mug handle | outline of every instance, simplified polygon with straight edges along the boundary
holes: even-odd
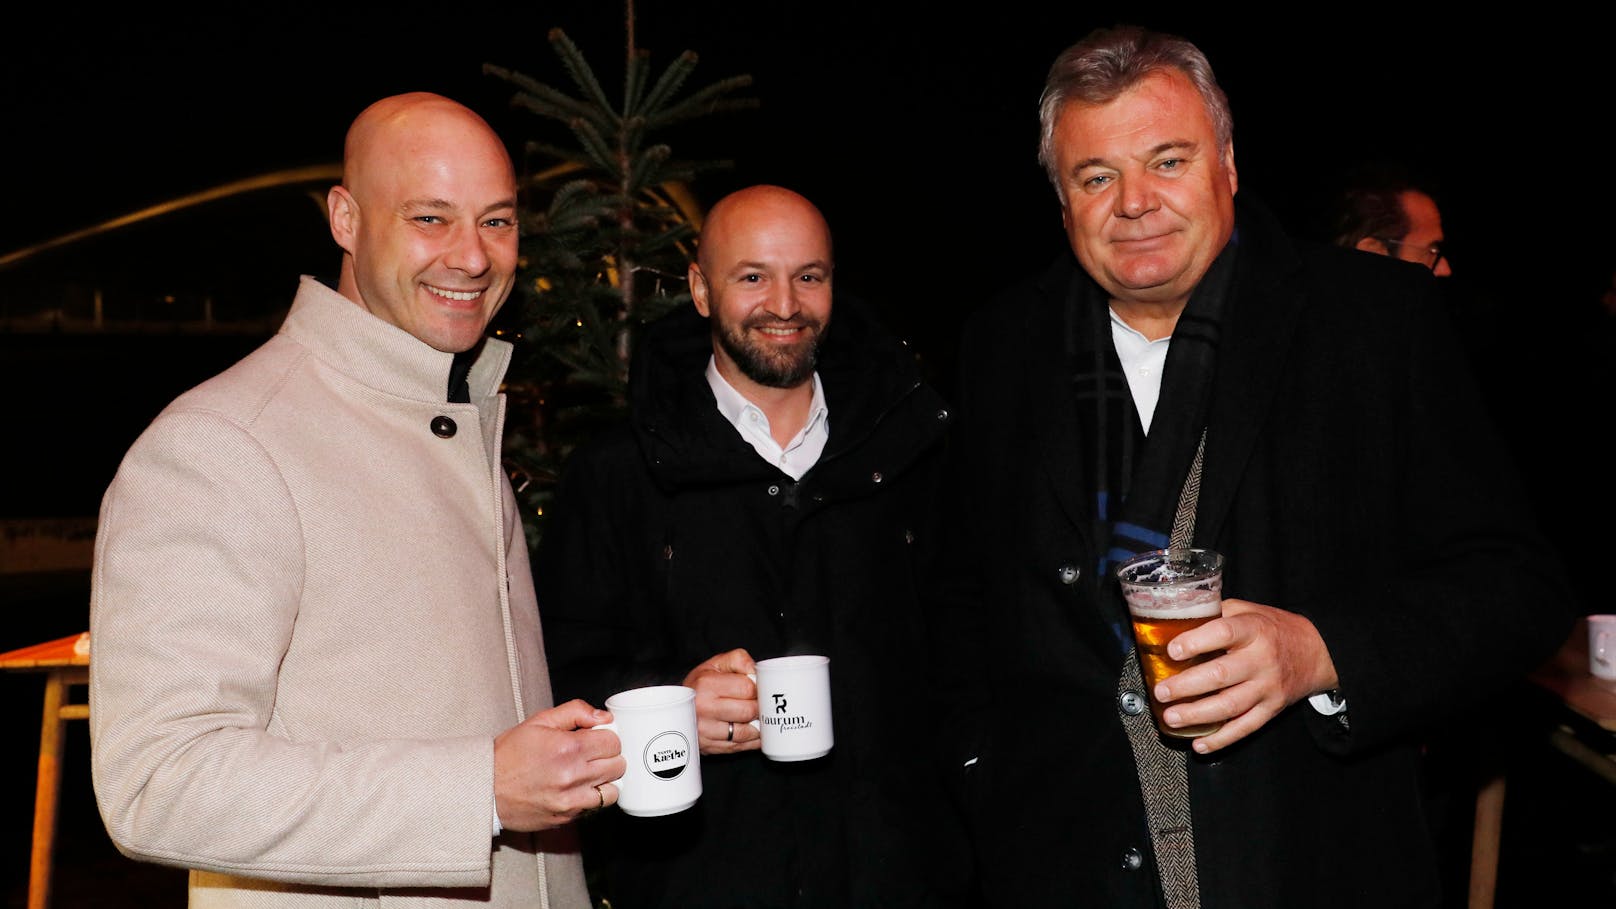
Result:
[[[748,722],[750,726],[761,733],[760,721],[761,713],[761,702],[758,702],[758,709],[759,717]],[[756,689],[757,678],[755,672],[746,674],[749,679],[754,682],[755,693]]]
[[[618,728],[615,720],[610,722],[599,724],[589,728],[592,730],[604,730],[612,732],[616,737],[618,734]],[[608,783],[619,786],[619,798],[621,798],[621,783],[626,775],[626,768],[625,774],[613,780],[605,781]],[[622,746],[620,736],[618,736],[620,751]]]

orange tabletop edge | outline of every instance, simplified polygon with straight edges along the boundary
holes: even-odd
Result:
[[[55,640],[25,647],[0,654],[0,669],[11,670],[48,668],[59,666],[78,666],[89,665],[90,655],[76,652],[75,646],[84,634],[75,634]]]

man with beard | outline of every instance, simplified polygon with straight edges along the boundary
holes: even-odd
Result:
[[[807,198],[781,187],[760,184],[723,197],[708,214],[688,278],[694,305],[653,323],[636,345],[629,383],[631,419],[571,456],[540,544],[538,576],[551,669],[560,695],[600,697],[638,686],[681,683],[695,689],[704,794],[693,808],[658,819],[604,812],[583,824],[585,862],[599,871],[596,894],[617,907],[945,906],[960,903],[961,843],[930,771],[936,750],[927,742],[935,727],[909,709],[925,669],[917,580],[930,547],[947,405],[921,377],[913,354],[853,299],[838,297],[832,321],[832,242],[825,218]],[[789,654],[824,654],[830,659],[835,747],[825,757],[794,763],[768,761],[760,752],[753,661]]]

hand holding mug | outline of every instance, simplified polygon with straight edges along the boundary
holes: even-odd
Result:
[[[581,700],[573,700],[530,715],[526,720],[494,737],[494,778],[496,811],[504,828],[530,832],[563,825],[614,802],[617,794],[609,782],[623,774],[626,764],[613,737],[593,733],[611,717],[606,710],[597,710]]]
[[[738,648],[715,656],[689,672],[682,684],[696,691],[696,709],[700,751],[704,754],[725,754],[758,750],[762,738],[753,722],[757,717],[757,692],[751,675],[755,670],[754,661],[746,650]]]
[[[614,720],[594,727],[617,734],[625,767],[622,775],[597,788],[600,809],[610,802],[609,792],[615,796],[617,804],[627,815],[653,817],[681,812],[695,803],[702,793],[699,753],[694,746],[696,720],[694,706],[695,691],[686,686],[650,686],[619,692],[605,701]]]

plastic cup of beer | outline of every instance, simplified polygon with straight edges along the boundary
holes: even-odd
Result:
[[[1155,698],[1154,687],[1163,680],[1197,664],[1217,657],[1221,650],[1181,661],[1168,657],[1167,643],[1179,634],[1221,616],[1223,555],[1207,549],[1171,548],[1142,553],[1120,564],[1115,571],[1129,609],[1140,664],[1156,726],[1165,735],[1190,739],[1212,733],[1220,727],[1222,722],[1172,728],[1164,723],[1162,716],[1165,706]],[[1189,703],[1181,698],[1175,704]]]

